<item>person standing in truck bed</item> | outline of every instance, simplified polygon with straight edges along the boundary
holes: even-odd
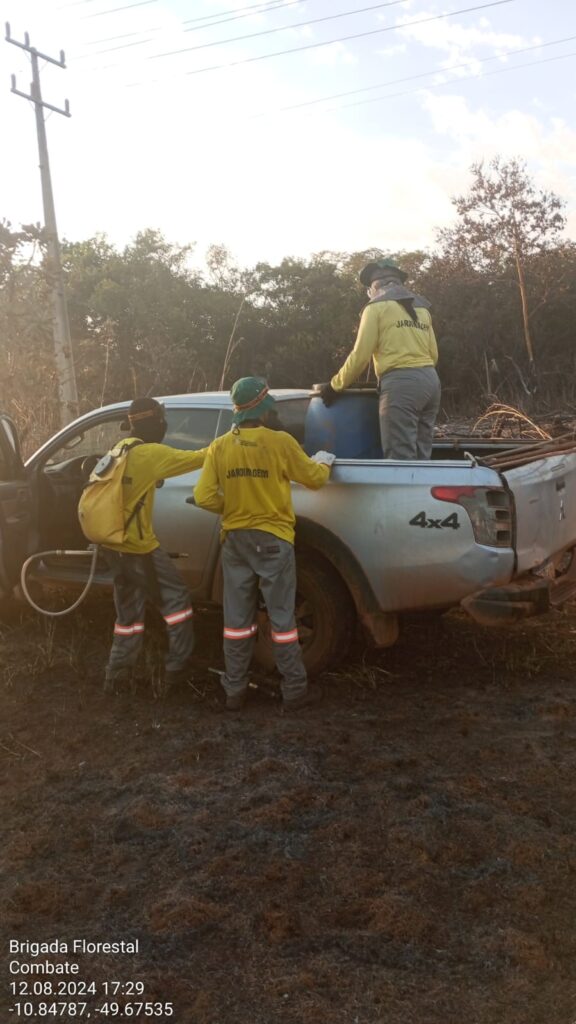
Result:
[[[379,385],[379,411],[381,440],[384,458],[402,460],[427,459],[431,457],[434,427],[440,406],[441,386],[435,367],[438,360],[438,350],[427,299],[407,289],[404,284],[407,274],[390,259],[382,258],[366,265],[360,273],[360,282],[366,286],[369,300],[363,311],[354,348],[341,368],[320,391],[325,406],[330,406],[342,391],[354,383],[372,358]]]

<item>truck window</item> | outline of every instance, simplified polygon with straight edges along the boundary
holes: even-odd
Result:
[[[166,416],[168,427],[164,443],[178,449],[185,450],[198,450],[208,446],[215,437],[217,424],[220,413],[220,409],[208,408],[204,409],[176,408],[167,407]]]
[[[217,435],[218,437],[226,433],[231,429],[232,423],[232,409],[224,409],[220,411],[220,416],[218,424]]]
[[[288,399],[284,401],[277,401],[275,411],[277,415],[277,422],[270,425],[285,431],[295,438],[300,445],[304,445],[305,427],[305,420],[310,398]],[[232,410],[225,409],[221,411],[218,427],[217,437],[229,431],[232,425]]]
[[[121,439],[128,436],[130,431],[121,429],[121,424],[125,418],[125,413],[121,418],[105,420],[85,427],[82,431],[68,436],[66,440],[54,451],[50,454],[45,463],[46,466],[54,466],[77,457],[95,455],[103,455]]]
[[[276,408],[280,424],[280,428],[291,434],[300,445],[304,445],[305,431],[305,420],[310,400],[309,396],[304,398],[295,398],[276,402]]]

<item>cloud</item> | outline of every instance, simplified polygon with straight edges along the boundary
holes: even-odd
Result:
[[[450,197],[468,189],[470,163],[496,154],[525,156],[539,183],[576,202],[576,137],[568,120],[554,119],[536,107],[537,97],[525,96],[520,110],[494,112],[458,96],[462,86],[451,83],[449,96],[422,90],[387,107],[388,117],[314,108],[250,121],[250,114],[369,84],[362,58],[339,42],[278,60],[257,62],[214,73],[185,75],[188,69],[245,57],[250,51],[228,45],[219,60],[215,49],[180,58],[148,61],[144,54],[186,45],[198,36],[185,33],[163,4],[142,7],[136,22],[123,22],[133,11],[115,17],[110,35],[150,25],[162,27],[153,44],[71,63],[69,72],[46,68],[41,72],[46,98],[58,104],[69,95],[74,115],[70,121],[54,114],[47,125],[59,227],[62,235],[75,240],[103,230],[120,245],[146,226],[158,226],[175,243],[197,241],[199,253],[221,239],[243,264],[330,249],[350,251],[376,245],[393,250],[431,247],[435,228],[448,225],[455,215]],[[0,212],[18,222],[42,217],[33,112],[24,101],[0,90],[0,114],[13,150],[0,166],[0,189],[7,205]],[[403,37],[378,51],[403,65],[406,49],[421,59],[416,42],[454,60],[476,58],[480,49],[507,48],[527,42],[521,36],[495,33],[485,17],[466,29],[448,20],[403,30]],[[86,51],[79,45],[108,35],[104,25],[88,29],[78,16],[93,5],[79,4],[69,10],[76,20],[74,34],[65,20],[49,24],[49,2],[45,19],[14,22],[13,33],[34,25],[33,43],[56,54],[70,34],[75,44],[69,56]],[[30,62],[13,46],[11,70],[25,69],[18,84],[27,89]],[[358,60],[348,82],[346,65]],[[502,106],[509,103],[502,89]]]
[[[541,40],[539,36],[528,38],[516,33],[504,33],[493,30],[486,16],[479,18],[475,24],[466,27],[462,24],[450,19],[441,19],[418,25],[408,26],[407,22],[435,16],[430,12],[418,11],[418,19],[403,15],[396,20],[402,36],[418,43],[425,47],[438,50],[446,54],[446,59],[440,63],[444,66],[477,57],[479,49],[489,49],[496,54],[530,45],[538,44]]]
[[[490,155],[500,154],[506,157],[522,153],[524,157],[538,162],[544,166],[548,163],[566,160],[576,169],[576,134],[562,119],[552,118],[549,122],[538,118],[535,114],[513,109],[497,115],[491,114],[481,107],[474,108],[468,100],[460,95],[440,95],[425,91],[422,95],[422,106],[429,116],[436,134],[450,138],[457,154],[476,154],[479,150]]]
[[[336,41],[309,51],[306,55],[310,64],[317,66],[332,67],[342,64],[354,65],[358,63],[358,57],[347,47],[341,42]]]
[[[453,167],[468,167],[474,162],[500,156],[506,159],[520,157],[526,161],[528,170],[540,187],[554,191],[568,202],[568,230],[573,238],[576,233],[576,133],[562,118],[539,118],[535,114],[513,109],[494,116],[481,107],[475,108],[463,97],[458,95],[442,96],[431,93],[423,93],[422,106],[429,116],[435,132],[449,141],[450,161]]]
[[[391,57],[406,53],[407,49],[406,44],[395,44],[384,48],[378,49],[375,52],[377,56],[386,57]]]

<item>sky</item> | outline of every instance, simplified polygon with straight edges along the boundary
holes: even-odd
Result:
[[[32,47],[55,58],[64,50],[67,68],[41,63],[42,99],[60,108],[69,99],[71,118],[45,111],[59,237],[75,241],[103,233],[120,247],[146,228],[159,229],[172,244],[192,244],[200,266],[210,244],[225,245],[241,267],[326,251],[351,252],[375,247],[386,253],[434,247],[436,231],[454,221],[452,198],[471,187],[471,164],[498,156],[523,159],[538,188],[554,191],[567,201],[568,237],[576,238],[576,1],[564,0],[387,0],[150,0],[1,0],[2,22],[10,22],[11,39],[21,43],[28,32]],[[16,45],[0,43],[0,120],[4,145],[0,167],[0,216],[15,225],[43,221],[33,104],[10,92],[11,73],[20,92],[30,92],[30,56]]]

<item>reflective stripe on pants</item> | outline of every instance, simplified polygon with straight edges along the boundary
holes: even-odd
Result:
[[[223,635],[225,639],[234,640],[242,640],[252,638],[257,634],[258,628],[257,624],[255,622],[251,627],[244,629],[232,629],[224,626]]]
[[[165,657],[166,671],[176,672],[188,666],[194,647],[193,614],[189,592],[181,575],[166,552],[158,548],[148,555],[127,554],[107,549],[101,549],[112,574],[114,586],[114,600],[117,618],[106,674],[109,679],[131,676],[141,651],[143,642],[145,605],[147,600],[159,610],[167,624],[168,650]]]
[[[128,626],[116,622],[114,628],[114,635],[121,636],[132,636],[138,633],[143,633],[145,627],[144,622],[138,622]]]
[[[224,579],[224,653],[226,668],[223,684],[226,694],[233,695],[243,692],[248,684],[248,671],[253,652],[256,629],[254,623],[257,607],[258,589],[262,594],[270,620],[274,659],[282,677],[282,691],[284,699],[293,699],[305,692],[307,684],[306,672],[303,664],[294,614],[296,583],[296,571],[293,545],[267,532],[258,530],[238,530],[228,532],[222,548],[222,563]]]

